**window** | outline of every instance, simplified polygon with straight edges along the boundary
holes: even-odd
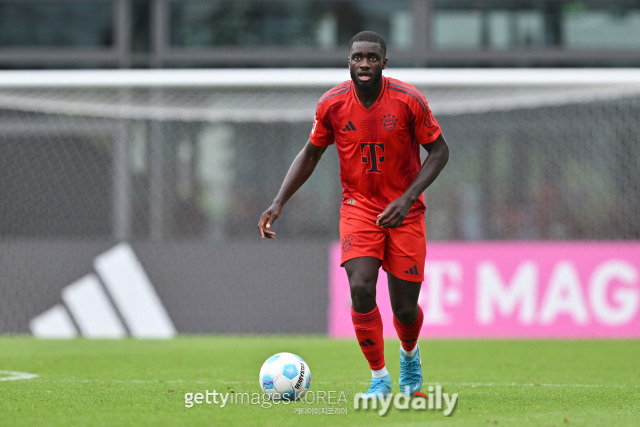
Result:
[[[291,47],[331,49],[344,47],[355,33],[367,29],[381,33],[391,47],[406,49],[411,46],[412,22],[408,0],[390,2],[386,0],[352,1],[287,1],[283,0],[263,1],[222,1],[200,1],[171,1],[169,5],[170,35],[170,46],[174,48],[185,48],[244,47],[248,48],[265,47]]]
[[[0,1],[0,48],[43,48],[47,47],[70,48],[88,48],[101,47],[108,48],[113,45],[113,6],[111,1]]]
[[[492,50],[553,48],[578,49],[636,49],[640,47],[640,0],[607,1],[575,1],[549,0],[539,1],[523,0],[517,1],[489,0],[481,2],[466,0],[435,0],[432,29],[432,40],[435,50],[478,49]]]
[[[573,2],[566,5],[563,9],[562,19],[564,32],[564,42],[567,47],[573,49],[640,49],[640,2],[600,2],[593,4],[578,2]]]

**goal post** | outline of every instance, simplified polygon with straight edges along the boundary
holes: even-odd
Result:
[[[4,239],[37,238],[196,239],[228,241],[254,237],[256,220],[272,199],[290,163],[308,137],[317,100],[329,88],[350,78],[346,69],[110,70],[0,71],[0,182],[0,234]],[[433,187],[427,190],[427,234],[433,240],[619,240],[640,238],[640,228],[634,215],[640,211],[637,177],[640,173],[640,69],[395,69],[391,67],[383,73],[414,85],[424,93],[451,147],[451,161]],[[330,149],[310,180],[290,201],[286,218],[278,222],[279,235],[291,239],[335,239],[340,196],[336,150]]]

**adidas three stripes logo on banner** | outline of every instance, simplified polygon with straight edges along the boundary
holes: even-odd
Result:
[[[30,328],[34,336],[45,338],[73,338],[80,334],[88,338],[122,338],[128,335],[138,338],[169,338],[177,334],[174,326],[146,273],[131,247],[127,243],[122,243],[95,258],[94,263],[95,273],[88,274],[62,289],[61,293],[63,304],[57,304],[30,320]]]

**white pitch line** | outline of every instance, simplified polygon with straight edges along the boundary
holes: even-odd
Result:
[[[24,380],[38,377],[38,375],[29,373],[22,372],[10,371],[0,370],[0,375],[9,375],[7,376],[0,377],[0,381],[1,381]]]

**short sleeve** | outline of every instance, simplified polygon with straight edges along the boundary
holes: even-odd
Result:
[[[314,145],[321,146],[327,146],[333,144],[335,140],[333,129],[331,122],[329,110],[326,108],[325,103],[319,102],[317,108],[309,139]]]
[[[419,143],[424,144],[432,142],[437,139],[441,132],[441,128],[432,113],[424,96],[421,94],[420,98],[417,103],[412,106],[413,112],[415,118],[414,127],[414,133]]]

